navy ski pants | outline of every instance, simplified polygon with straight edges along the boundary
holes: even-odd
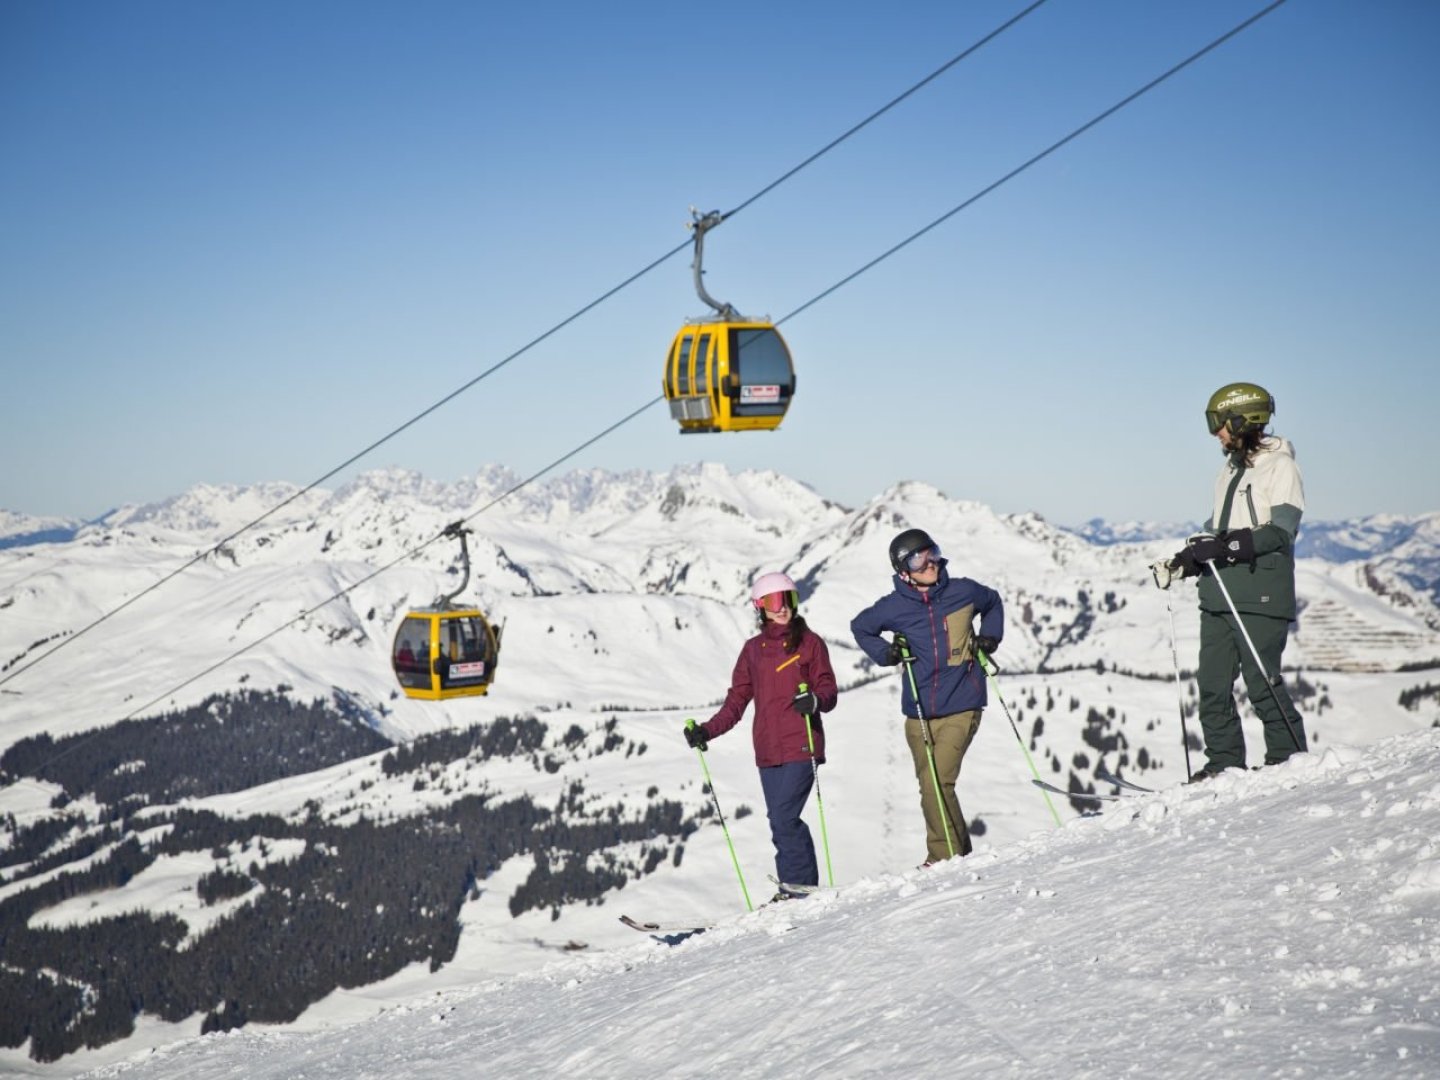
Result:
[[[814,776],[811,762],[807,760],[766,767],[759,770],[776,857],[776,875],[781,882],[799,885],[819,885],[815,848],[809,828],[801,819],[801,814],[813,784]]]

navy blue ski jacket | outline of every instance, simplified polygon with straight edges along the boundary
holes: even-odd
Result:
[[[947,568],[948,560],[942,559],[937,584],[923,593],[895,574],[894,590],[857,615],[850,624],[857,644],[876,664],[887,666],[890,642],[880,634],[899,632],[907,637],[910,652],[916,657],[912,670],[926,718],[984,708],[987,702],[984,672],[974,657],[975,618],[981,619],[980,633],[1002,640],[1004,632],[1003,604],[997,592],[968,578],[951,578]],[[906,717],[918,717],[909,678],[902,679],[902,711]]]

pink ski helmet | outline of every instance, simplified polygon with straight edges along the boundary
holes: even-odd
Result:
[[[792,610],[798,609],[798,592],[792,579],[783,573],[771,572],[762,575],[752,584],[751,599],[754,607],[759,611],[765,607],[765,597],[781,593]],[[771,609],[778,610],[778,606]]]

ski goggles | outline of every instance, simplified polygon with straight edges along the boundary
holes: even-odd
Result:
[[[909,573],[920,573],[932,565],[938,567],[941,556],[941,549],[937,545],[911,553],[905,560],[905,567]]]
[[[753,602],[757,609],[765,610],[776,613],[788,606],[793,609],[798,607],[798,596],[792,591],[780,591],[782,592],[769,593]]]

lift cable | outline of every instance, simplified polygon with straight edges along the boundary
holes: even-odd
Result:
[[[721,215],[721,221],[740,212],[822,156],[984,46],[1044,4],[1048,0],[1036,0],[1009,20],[998,27],[858,123],[731,210]]]
[[[342,589],[217,661],[128,713],[117,722],[129,720],[156,706],[185,688],[247,653],[353,591],[441,540],[449,538],[454,527],[471,521],[640,415],[664,398],[659,395],[508,489],[466,517],[457,521]],[[39,777],[56,762],[99,737],[104,728],[98,728],[91,734],[73,743],[30,770]],[[0,782],[0,790],[11,785],[14,781]]]
[[[0,678],[0,687],[32,668],[215,553],[230,543],[433,413],[690,246],[688,238],[476,376],[314,480],[256,518],[243,525],[197,555],[19,667]],[[916,83],[720,217],[722,221],[738,213],[811,164],[1042,6],[1048,0],[1037,0]]]
[[[992,192],[1136,100],[1252,25],[1287,1],[1274,0],[1269,5],[1074,130],[967,199],[946,212],[778,320],[775,325],[779,325],[809,308]]]
[[[1002,177],[972,196],[912,235],[898,243],[860,268],[840,280],[801,305],[784,318],[791,318],[827,297],[865,272],[882,262],[911,242],[928,232],[991,192],[1029,167],[1055,151],[1095,125],[1109,117],[1144,94],[1147,94],[1175,74],[1240,33],[1283,4],[1287,0],[1273,0],[1272,4],[1222,35],[1203,48],[1193,53],[1157,78],[1153,79],[1115,105],[1106,109],[1091,120],[1084,123],[1039,154],[1037,154],[1020,167],[1014,168]],[[140,707],[127,714],[124,719],[129,721],[133,717],[169,697],[213,671],[247,652],[304,619],[356,589],[378,576],[439,540],[444,539],[447,533],[443,530],[430,539],[404,553],[343,589],[282,625],[238,649],[223,660],[217,661],[198,674],[191,677]],[[665,398],[661,395],[652,399],[606,428],[556,459],[496,497],[469,516],[461,519],[458,524],[468,523],[499,503],[542,477],[580,452],[621,428]]]

